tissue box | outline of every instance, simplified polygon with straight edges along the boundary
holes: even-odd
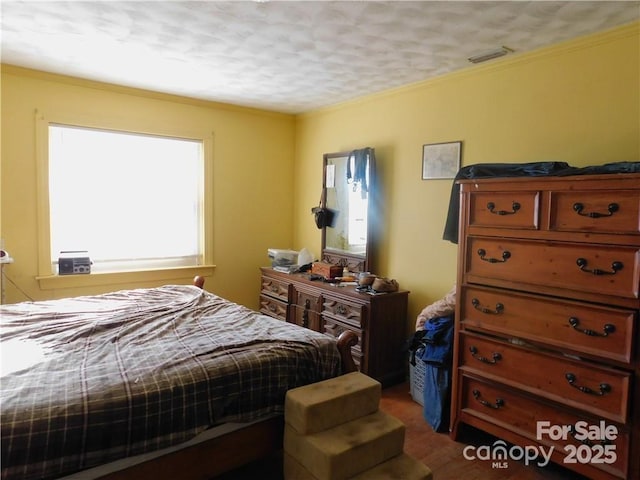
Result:
[[[268,249],[268,255],[272,262],[273,267],[280,266],[284,266],[297,265],[298,251],[289,250],[283,249]]]
[[[343,269],[342,267],[322,262],[313,262],[311,270],[312,274],[320,275],[327,279],[330,279],[338,277],[342,275]]]

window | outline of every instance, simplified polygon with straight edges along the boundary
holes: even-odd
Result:
[[[91,271],[123,271],[144,269],[202,265],[204,261],[204,141],[48,123],[48,145],[49,237],[52,271],[61,251],[74,250],[88,250],[93,263]]]

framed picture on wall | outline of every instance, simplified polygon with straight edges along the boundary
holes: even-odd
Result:
[[[460,167],[462,141],[456,141],[454,142],[427,144],[423,145],[422,168],[422,180],[433,179],[451,179],[455,177]]]

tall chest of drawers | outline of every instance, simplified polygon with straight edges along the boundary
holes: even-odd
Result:
[[[493,434],[512,446],[515,455],[531,446],[552,453],[552,460],[591,478],[640,478],[640,328],[638,324],[640,277],[640,173],[559,177],[531,177],[461,180],[460,223],[451,433],[455,439],[464,423]]]
[[[266,267],[261,269],[260,311],[270,316],[336,337],[346,330],[350,330],[358,335],[358,344],[352,347],[352,354],[359,370],[381,382],[385,386],[402,382],[405,376],[406,358],[402,348],[406,337],[408,291],[372,295],[357,292],[354,286],[345,286],[339,287],[319,281],[311,281],[306,274],[285,274]]]

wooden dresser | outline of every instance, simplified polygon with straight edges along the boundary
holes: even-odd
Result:
[[[640,173],[559,177],[540,177],[461,180],[459,262],[452,398],[452,436],[456,438],[462,423],[472,425],[501,438],[490,447],[500,454],[499,444],[512,448],[512,455],[499,457],[493,467],[504,468],[527,446],[553,448],[551,460],[591,478],[640,478],[640,329],[638,322],[640,275]]]
[[[402,382],[405,378],[406,362],[406,352],[402,351],[406,336],[408,291],[372,295],[357,292],[354,286],[344,286],[340,287],[320,281],[310,281],[307,274],[285,274],[266,267],[261,269],[261,282],[260,311],[270,316],[337,337],[345,330],[350,330],[358,334],[359,342],[352,349],[354,359],[360,371],[378,380],[385,386]]]

